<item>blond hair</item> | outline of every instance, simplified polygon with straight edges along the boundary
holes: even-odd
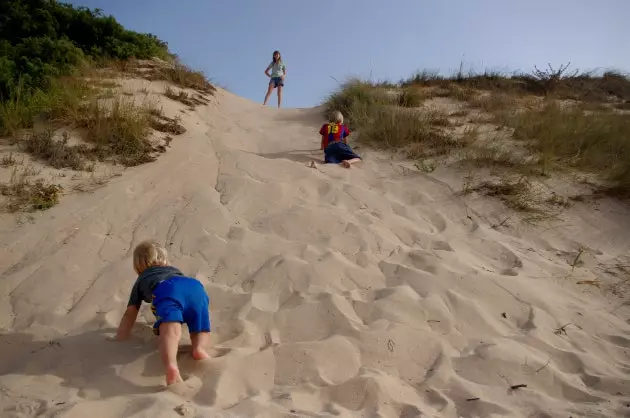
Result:
[[[134,268],[138,274],[142,273],[143,271],[152,266],[163,266],[168,264],[168,257],[167,250],[155,240],[148,240],[142,242],[135,247],[133,254],[133,264]]]
[[[343,114],[339,111],[333,111],[330,118],[330,122],[343,124],[344,119]]]

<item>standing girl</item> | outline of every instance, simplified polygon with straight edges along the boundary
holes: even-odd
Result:
[[[280,52],[276,50],[273,54],[273,58],[272,61],[266,69],[265,73],[270,79],[268,89],[263,103],[265,106],[274,88],[278,89],[277,96],[278,94],[278,109],[281,105],[282,93],[282,89],[284,85],[284,80],[287,72],[286,67],[283,62]],[[271,69],[271,75],[269,72]]]

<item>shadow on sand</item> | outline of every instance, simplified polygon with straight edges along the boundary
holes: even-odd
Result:
[[[107,337],[115,335],[116,329],[104,329],[44,341],[35,339],[32,334],[22,333],[8,333],[0,334],[0,375],[55,376],[61,379],[60,386],[68,388],[77,389],[79,396],[93,396],[98,392],[98,398],[103,399],[115,397],[156,393],[165,390],[163,370],[157,345],[157,339],[144,338],[151,331],[136,324],[133,338],[124,342],[109,341]],[[195,361],[190,354],[191,346],[183,344],[178,353],[178,361],[182,375],[186,379],[196,376],[203,380],[195,392],[201,391],[203,404],[213,405],[216,395],[216,388],[221,375],[219,364]],[[147,385],[139,385],[119,375],[121,367],[133,367],[137,364],[141,364],[136,372],[140,377],[151,378]],[[231,349],[214,349],[211,355],[215,358],[228,354]]]
[[[260,157],[272,159],[286,159],[297,162],[307,164],[311,162],[323,164],[323,151],[316,149],[317,150],[312,149],[310,150],[296,150],[273,153],[255,153]]]
[[[124,395],[153,393],[162,389],[164,385],[139,386],[119,376],[115,367],[131,364],[144,357],[144,366],[140,376],[153,378],[161,383],[163,373],[156,345],[135,337],[125,342],[107,341],[107,337],[115,333],[116,329],[105,329],[46,341],[36,340],[33,335],[25,333],[14,333],[0,334],[0,375],[14,374],[38,376],[49,375],[58,376],[62,381],[60,386],[78,389],[82,391],[97,391],[102,399]]]

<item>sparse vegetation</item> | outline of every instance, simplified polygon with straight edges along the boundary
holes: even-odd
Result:
[[[424,100],[425,96],[413,89],[404,89],[400,95],[388,95],[386,91],[373,87],[367,83],[354,80],[343,86],[340,92],[330,97],[326,107],[331,111],[339,108],[347,119],[351,129],[359,130],[361,140],[377,148],[384,149],[403,149],[407,155],[414,157],[437,155],[442,155],[449,149],[458,146],[458,141],[445,133],[440,128],[451,124],[446,116],[438,112],[416,112],[413,105],[421,105]]]
[[[595,171],[613,180],[623,181],[625,173],[630,164],[630,116],[604,112],[594,112],[588,113],[578,106],[562,109],[556,102],[548,102],[540,108],[531,108],[514,114],[506,120],[508,126],[514,129],[514,138],[528,141],[539,157],[545,173],[555,166],[566,167],[566,166]]]
[[[600,102],[613,99],[623,102],[630,101],[630,78],[626,75],[616,71],[607,71],[600,75],[590,72],[579,72],[579,70],[569,70],[570,62],[555,68],[549,63],[548,69],[541,70],[534,66],[533,71],[529,73],[518,72],[510,74],[487,70],[480,74],[473,71],[465,73],[462,65],[455,74],[445,76],[436,72],[422,71],[418,72],[406,80],[401,81],[397,86],[406,87],[411,86],[441,88],[456,93],[454,86],[469,88],[469,93],[475,91],[498,92],[522,97],[527,95],[552,96],[557,99],[565,99]],[[449,96],[454,97],[455,93]]]
[[[517,211],[536,212],[537,210],[532,203],[529,194],[530,182],[524,177],[520,177],[517,181],[511,181],[506,179],[496,182],[485,181],[466,189],[466,193],[477,192],[489,196],[496,197],[500,199],[509,207]]]
[[[150,120],[150,124],[152,128],[160,132],[173,134],[178,135],[182,134],[186,132],[186,130],[180,122],[180,117],[171,118],[161,115],[160,117],[154,118]]]
[[[152,156],[153,148],[149,140],[150,128],[150,119],[149,110],[146,105],[137,105],[134,100],[121,96],[109,102],[92,101],[85,109],[85,113],[82,118],[78,120],[78,128],[85,128],[85,140],[93,145],[92,152],[103,160],[105,155],[114,155],[125,165],[132,166],[155,160]]]
[[[188,88],[207,93],[213,93],[216,89],[207,79],[202,72],[193,70],[181,63],[175,61],[173,65],[160,67],[156,67],[150,74],[148,78],[152,80],[160,80],[167,81],[183,88]]]
[[[398,99],[398,106],[412,108],[421,106],[424,101],[428,96],[420,89],[412,87],[408,87],[401,90]]]
[[[34,133],[30,134],[22,143],[24,150],[37,158],[44,161],[51,166],[58,169],[65,168],[71,168],[75,170],[83,170],[85,166],[84,160],[81,156],[87,153],[87,148],[78,146],[68,146],[69,135],[64,131],[62,139],[54,139],[54,131],[49,129],[42,132]]]
[[[567,169],[594,172],[612,185],[604,191],[619,196],[630,196],[630,115],[623,110],[630,101],[630,77],[611,70],[600,75],[569,70],[570,64],[541,70],[535,67],[532,73],[507,75],[486,70],[483,74],[465,73],[462,68],[451,77],[424,71],[395,85],[352,80],[341,87],[326,103],[326,111],[341,110],[351,128],[358,133],[358,138],[376,148],[404,151],[407,156],[424,161],[425,157],[450,156],[442,161],[473,163],[478,166],[491,166],[520,173],[549,175],[552,170]],[[496,195],[511,196],[507,189],[496,188]],[[455,101],[439,101],[436,97],[447,97]],[[449,106],[458,106],[458,111],[447,110]],[[457,149],[465,150],[455,155],[450,152]],[[547,201],[549,205],[562,206],[555,202]],[[521,206],[511,201],[512,208]],[[483,125],[483,135],[479,129]]]
[[[0,165],[4,167],[9,167],[14,165],[17,164],[17,161],[13,154],[14,153],[9,153],[3,155],[0,161]]]
[[[57,204],[59,200],[59,196],[63,189],[60,185],[46,183],[43,179],[38,179],[33,182],[28,178],[31,174],[26,168],[20,172],[17,167],[13,172],[9,184],[4,184],[0,183],[0,194],[6,198],[5,209],[9,212],[45,210]]]

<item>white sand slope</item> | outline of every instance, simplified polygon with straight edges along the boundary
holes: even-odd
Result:
[[[0,417],[290,417],[630,417],[630,332],[620,300],[605,300],[597,289],[576,283],[577,279],[594,279],[597,265],[625,253],[630,243],[630,217],[625,209],[605,205],[596,213],[579,206],[569,210],[564,228],[491,228],[505,213],[499,204],[485,198],[466,204],[452,192],[447,176],[412,173],[375,154],[364,154],[368,161],[350,170],[335,166],[306,167],[311,159],[320,157],[318,131],[321,109],[276,110],[218,91],[216,102],[183,117],[188,132],[172,141],[173,147],[154,163],[134,168],[92,193],[68,196],[34,223],[9,227],[0,234]],[[118,324],[135,277],[130,262],[132,247],[148,237],[166,242],[175,265],[204,283],[211,297],[214,358],[200,365],[184,352],[179,361],[187,383],[165,390],[148,307],[144,307],[130,343],[115,343],[105,340]],[[588,248],[584,266],[576,268],[570,278],[570,260],[580,245]]]

